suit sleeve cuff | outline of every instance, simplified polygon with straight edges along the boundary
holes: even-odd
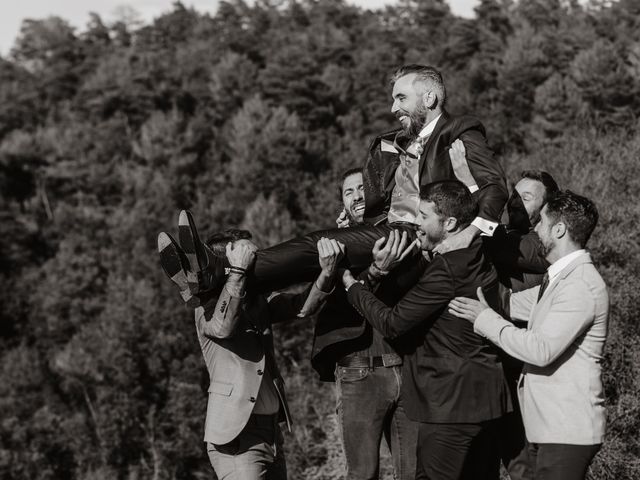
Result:
[[[500,335],[504,328],[513,327],[513,324],[503,318],[497,313],[491,309],[487,308],[477,317],[474,323],[474,332],[486,338],[496,345],[500,346]]]
[[[489,236],[493,236],[495,231],[498,226],[497,222],[490,221],[485,219],[481,217],[476,217],[471,224],[478,228],[484,235]]]
[[[355,306],[355,302],[359,295],[361,291],[366,291],[366,289],[360,281],[356,281],[346,289],[347,297],[349,303],[353,306]]]

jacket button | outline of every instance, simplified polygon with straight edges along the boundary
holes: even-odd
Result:
[[[263,370],[259,369],[258,371],[257,369],[257,373],[259,376],[263,375],[264,371],[263,373]]]
[[[254,397],[250,397],[249,401],[252,403],[255,403],[256,402],[256,398]]]

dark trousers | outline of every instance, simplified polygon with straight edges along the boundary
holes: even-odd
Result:
[[[394,228],[409,233],[409,242],[416,238],[415,234],[416,228],[413,224],[397,223],[391,224],[385,223],[377,226],[369,225],[360,225],[347,228],[316,231],[263,250],[258,251],[254,268],[254,280],[258,289],[263,290],[274,290],[285,287],[294,283],[313,281],[321,271],[318,261],[317,241],[322,237],[338,240],[346,246],[346,255],[340,266],[358,272],[368,267],[372,259],[372,249],[375,242],[382,237],[386,237]]]
[[[526,476],[519,477],[524,480],[584,480],[590,463],[602,445],[586,445],[527,443],[527,448],[522,452],[529,466]]]
[[[511,480],[524,480],[530,478],[530,466],[526,460],[526,455],[522,453],[527,449],[525,432],[519,402],[514,401],[513,411],[503,416],[499,421],[497,434],[500,451],[500,455],[502,462],[509,474]],[[503,353],[503,367],[505,376],[510,392],[512,399],[518,399],[517,388],[518,380],[523,366],[522,362],[511,357]]]
[[[499,480],[499,454],[495,439],[497,420],[475,424],[446,424],[420,423],[417,448],[417,467],[416,480]]]
[[[381,441],[384,436],[392,456],[394,471],[394,478],[398,480],[414,480],[416,468],[416,448],[418,424],[408,419],[405,413],[400,395],[401,383],[401,366],[369,368],[338,367],[336,373],[337,414],[341,432],[347,467],[346,480],[377,480],[379,476],[379,454]]]

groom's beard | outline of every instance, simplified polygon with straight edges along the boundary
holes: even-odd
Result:
[[[418,137],[418,135],[424,127],[426,123],[426,117],[427,109],[422,105],[418,105],[416,109],[412,112],[403,111],[402,114],[409,116],[410,122],[407,127],[403,127],[404,132],[407,137],[412,140]]]

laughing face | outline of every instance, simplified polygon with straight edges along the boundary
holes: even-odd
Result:
[[[393,103],[391,111],[400,122],[405,133],[411,138],[415,138],[424,126],[427,110],[423,103],[422,96],[419,88],[414,85],[416,74],[409,74],[399,78],[394,84],[392,95],[393,99]]]
[[[363,223],[363,219],[365,208],[365,203],[363,183],[363,177],[362,173],[355,173],[345,178],[342,187],[342,199],[345,211],[349,217],[350,224],[359,224]]]
[[[444,240],[446,230],[444,224],[445,218],[436,212],[436,206],[434,202],[424,200],[420,200],[419,215],[420,224],[416,234],[420,242],[420,246],[423,251],[431,251]]]

